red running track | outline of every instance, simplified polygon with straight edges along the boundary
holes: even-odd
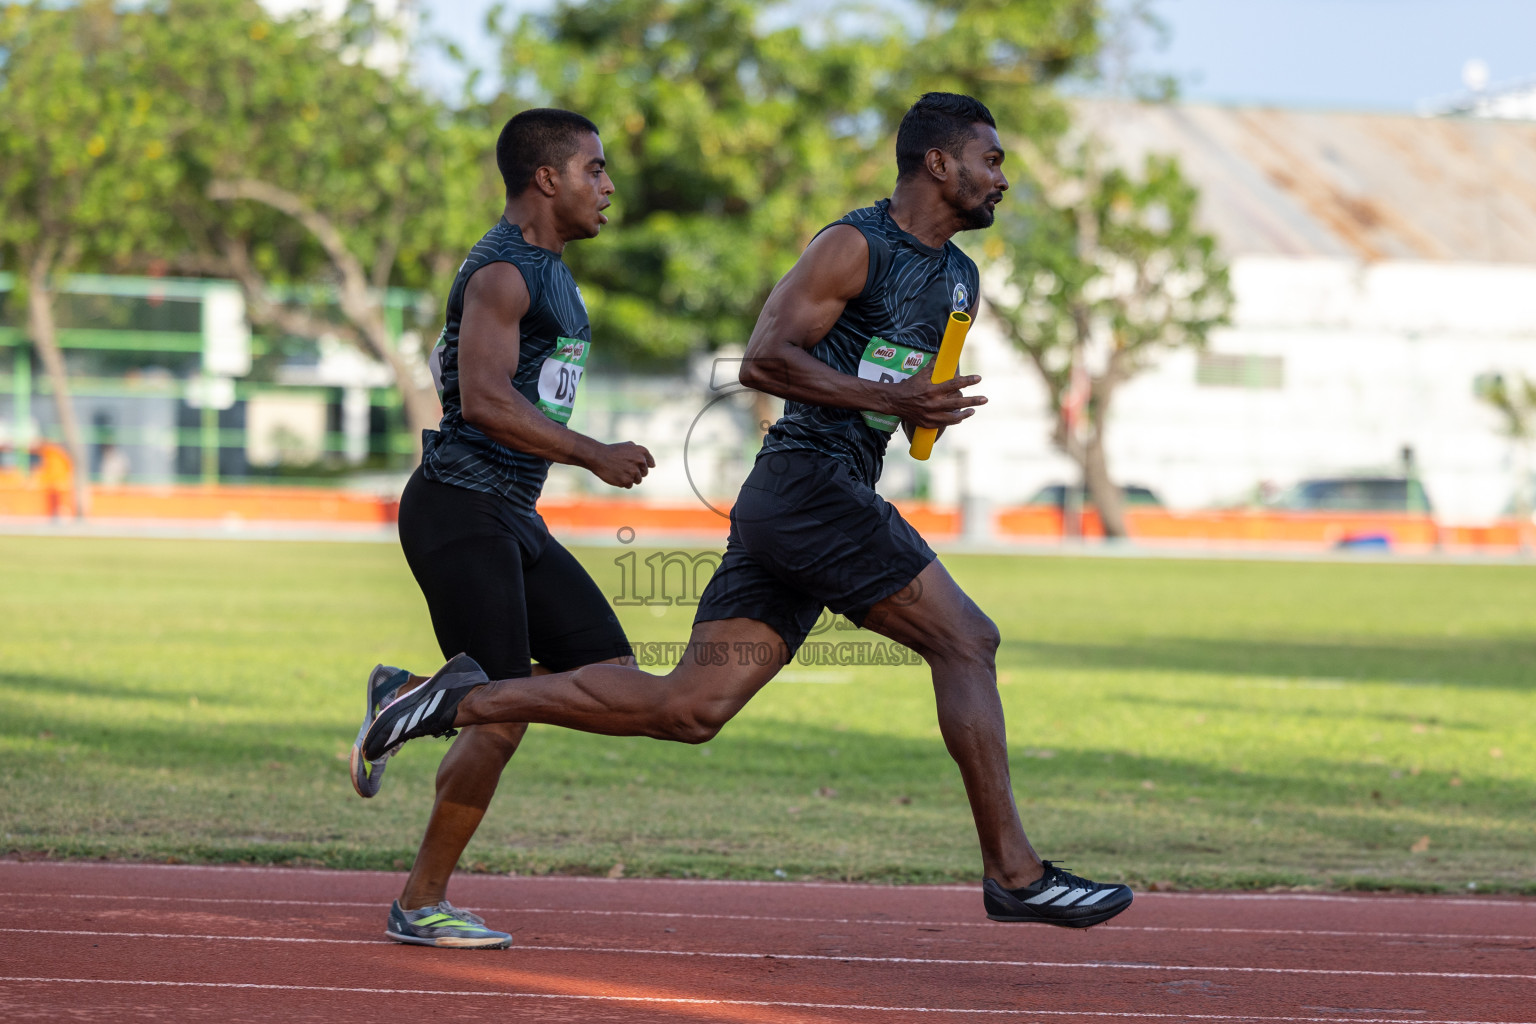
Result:
[[[388,1020],[606,1022],[873,1022],[1052,1021],[1068,1024],[1114,1021],[1536,1023],[1536,900],[1483,898],[1225,894],[1139,894],[1132,908],[1110,923],[1083,931],[985,921],[978,888],[463,876],[454,880],[453,900],[516,935],[508,951],[439,950],[396,945],[382,939],[387,905],[399,888],[399,875],[299,870],[0,861],[0,1021],[367,1022]]]

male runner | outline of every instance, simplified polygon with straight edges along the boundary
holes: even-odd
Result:
[[[471,251],[454,280],[435,357],[444,414],[438,431],[424,431],[423,462],[402,493],[398,526],[405,557],[427,601],[437,639],[445,658],[461,652],[432,681],[487,680],[480,666],[501,679],[592,664],[635,665],[630,644],[600,589],[571,554],[550,536],[535,506],[551,462],[582,466],[610,485],[627,488],[640,482],[654,462],[645,448],[633,443],[604,444],[566,428],[592,339],[586,308],[561,254],[567,242],[598,235],[613,191],[596,125],[579,113],[535,108],[512,117],[497,139],[497,161],[507,189],[503,216]],[[466,727],[440,764],[433,813],[404,890],[390,910],[387,934],[398,942],[451,947],[506,947],[512,939],[445,901],[451,873],[493,796],[500,774],[522,739],[527,724],[509,721]],[[362,738],[380,707],[421,680],[401,670],[379,665],[367,683],[365,720],[352,751],[353,784],[363,798],[377,793],[391,748],[363,756]]]
[[[932,359],[951,311],[975,312],[978,281],[976,266],[948,240],[956,231],[988,227],[1008,182],[1001,169],[1004,153],[990,112],[971,97],[930,92],[906,112],[897,135],[898,182],[890,199],[850,214],[821,232],[769,297],[752,334],[741,376],[744,383],[787,399],[785,415],[772,427],[734,508],[726,555],[702,596],[687,653],[674,671],[660,678],[629,668],[591,666],[569,673],[480,685],[472,678],[434,682],[384,708],[365,741],[369,751],[452,727],[491,722],[542,722],[611,735],[642,735],[694,743],[708,741],[794,655],[824,606],[919,653],[931,666],[941,732],[965,784],[982,850],[984,907],[990,919],[1086,927],[1114,916],[1132,903],[1128,886],[1090,882],[1038,857],[1022,830],[1011,788],[1004,723],[995,674],[996,627],[959,588],[917,532],[872,489],[894,426],[942,428],[961,422],[986,400],[960,393],[980,380],[973,375],[932,384]],[[765,665],[737,654],[769,645],[781,650],[780,664]]]

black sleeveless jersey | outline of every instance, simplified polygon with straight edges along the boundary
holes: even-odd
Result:
[[[868,277],[863,292],[848,303],[839,319],[810,353],[839,372],[859,377],[862,363],[869,367],[869,357],[909,349],[919,353],[936,353],[952,311],[969,311],[978,292],[979,276],[975,263],[950,241],[941,249],[931,248],[903,230],[888,216],[889,198],[855,211],[835,223],[856,226],[867,239],[869,251]],[[758,457],[775,451],[806,450],[823,453],[847,464],[855,478],[871,486],[879,479],[889,433],[870,425],[860,411],[789,401],[782,418],[769,429]],[[882,350],[872,339],[891,344]]]
[[[520,270],[530,296],[530,306],[520,323],[519,359],[512,386],[553,420],[566,422],[592,337],[587,312],[574,279],[558,254],[525,242],[520,228],[502,219],[476,244],[459,270],[448,298],[445,324],[433,355],[443,413],[438,431],[423,431],[423,475],[428,479],[510,499],[521,513],[532,516],[550,465],[548,460],[498,444],[463,418],[459,384],[459,333],[465,293],[471,275],[489,263],[510,262]]]

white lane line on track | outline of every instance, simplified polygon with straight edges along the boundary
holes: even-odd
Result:
[[[603,877],[541,875],[497,876],[469,876],[468,883],[491,882],[500,885],[573,883],[583,885],[639,887],[643,886],[776,888],[785,891],[797,888],[842,889],[869,892],[883,890],[908,893],[939,892],[977,893],[978,885],[896,885],[873,883],[852,883],[652,878],[611,879]],[[1138,900],[1307,901],[1362,903],[1376,905],[1426,903],[1443,905],[1518,908],[1536,911],[1536,900],[1514,897],[1503,899],[1385,894],[1371,897],[1310,893],[1265,893],[1153,892],[1137,891]],[[92,861],[0,861],[0,870],[12,867],[65,868],[254,874],[317,875],[329,878],[367,876],[400,879],[400,872],[220,865],[150,864]]]
[[[541,884],[564,883],[649,885],[727,887],[828,888],[832,889],[914,891],[944,891],[974,893],[980,889],[978,885],[938,885],[910,886],[874,883],[845,883],[810,881],[773,881],[652,878],[618,879],[590,876],[535,875],[499,876],[485,875],[480,878],[506,884],[528,883]],[[12,867],[37,868],[80,868],[174,872],[259,873],[285,875],[320,875],[333,879],[344,876],[374,876],[399,880],[401,872],[224,865],[153,864],[100,861],[0,861],[0,869]]]
[[[356,939],[303,936],[221,935],[185,933],[171,933],[69,929],[38,929],[0,928],[0,935],[5,933],[68,936],[177,940],[283,943],[298,944],[335,944],[381,946],[385,944],[384,939]],[[539,949],[547,947],[529,946],[518,947],[524,949]]]
[[[965,927],[1011,929],[1013,925],[987,920],[949,921],[906,920],[890,918],[848,918],[714,914],[683,912],[520,907],[481,907],[468,908],[482,913],[503,914],[575,915],[718,921],[867,925],[899,927]],[[1455,939],[1484,941],[1536,942],[1536,935],[1453,933],[1320,929],[1280,929],[1185,926],[1144,926],[1110,923],[1098,928],[1094,934],[1134,932],[1207,934],[1235,934],[1368,938]],[[329,901],[121,895],[51,894],[0,891],[0,899],[35,898],[41,900],[68,898],[75,899],[274,906],[331,907],[380,909],[380,901]]]
[[[1516,896],[1505,899],[1384,894],[1377,896],[1354,896],[1308,893],[1244,893],[1148,892],[1136,891],[1136,899],[1177,900],[1316,902],[1367,904],[1378,906],[1421,903],[1439,906],[1467,906],[1512,908],[1536,910],[1536,900]]]
[[[849,963],[955,966],[988,966],[1026,968],[1124,970],[1369,977],[1536,981],[1536,974],[1401,971],[1233,966],[1170,965],[1105,961],[1064,962],[950,958],[888,957],[848,955],[649,949],[641,948],[520,944],[515,948],[527,952],[596,953],[604,954]],[[94,937],[115,937],[205,941],[266,942],[318,944],[378,945],[377,940],[306,937],[289,937],[20,928],[0,928],[0,933]]]
[[[1439,933],[1354,930],[1230,928],[1224,927],[1111,925],[1105,930],[1115,932],[1129,931],[1157,933],[1229,934],[1296,936],[1425,939],[1462,939],[1484,941],[1536,942],[1536,936],[1498,934]]]
[[[793,1001],[744,1000],[674,997],[512,992],[502,991],[441,990],[291,985],[254,983],[8,976],[0,976],[0,983],[143,986],[421,996],[442,997],[562,1000],[676,1005],[731,1006],[904,1013],[920,1013],[1050,1017],[1079,1017],[1125,1019],[1158,1019],[1263,1022],[1267,1024],[1403,1024],[1532,1024],[1536,1022],[1502,1022],[1413,1018],[1315,1017],[1101,1011],[998,1008],[986,1009],[818,1003]]]

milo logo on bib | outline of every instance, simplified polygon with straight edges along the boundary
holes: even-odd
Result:
[[[566,424],[571,416],[578,386],[582,376],[591,343],[562,337],[557,339],[557,346],[546,358],[540,369],[536,407],[554,422]]]
[[[887,342],[879,338],[872,338],[862,356],[858,367],[858,376],[862,379],[887,383],[895,383],[910,377],[921,370],[931,357],[931,353]],[[899,417],[862,410],[861,414],[868,427],[886,433],[892,433],[899,424]]]

